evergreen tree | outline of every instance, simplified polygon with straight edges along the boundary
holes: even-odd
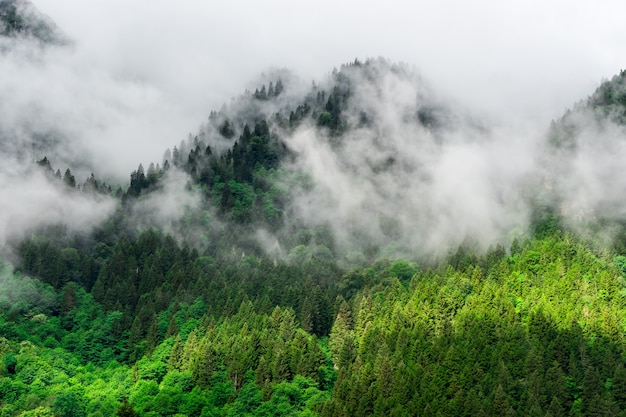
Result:
[[[76,188],[76,181],[69,168],[67,168],[63,177],[63,181],[68,187],[72,188]]]

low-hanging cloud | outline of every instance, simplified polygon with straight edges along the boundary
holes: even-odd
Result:
[[[492,0],[480,0],[465,4],[450,0],[413,2],[394,0],[388,2],[320,0],[314,8],[298,2],[290,3],[276,0],[213,2],[156,2],[149,0],[34,0],[37,6],[56,21],[78,44],[90,61],[107,72],[128,76],[158,87],[166,99],[188,112],[197,112],[195,123],[235,95],[260,72],[272,67],[288,67],[308,80],[321,78],[336,66],[355,57],[381,56],[418,66],[437,88],[475,108],[515,119],[520,117],[547,122],[609,75],[621,68],[626,51],[622,18],[626,5],[618,0],[609,0],[598,3],[559,0],[548,3],[533,0],[513,5]]]
[[[124,182],[140,162],[158,161],[164,149],[173,146],[204,121],[210,110],[217,109],[244,88],[255,88],[249,81],[270,68],[287,67],[307,80],[320,79],[335,66],[353,57],[384,56],[418,66],[437,89],[496,119],[514,120],[528,118],[545,123],[596,85],[601,77],[618,70],[625,46],[619,12],[625,5],[615,0],[591,7],[583,2],[546,5],[535,0],[515,9],[490,0],[464,5],[442,2],[382,4],[321,1],[318,7],[303,12],[298,4],[284,4],[273,1],[247,4],[238,1],[221,4],[107,0],[84,2],[73,0],[36,0],[33,4],[52,19],[73,43],[69,48],[46,48],[33,61],[14,51],[1,59],[0,94],[3,106],[1,114],[18,114],[27,126],[7,116],[2,121],[3,129],[27,136],[34,132],[58,138],[57,155],[47,155],[55,164],[76,165],[57,159],[73,155],[86,165],[85,174],[96,164],[107,181]],[[388,31],[371,30],[384,22]],[[361,19],[352,19],[357,6]]]
[[[311,224],[330,224],[338,233],[339,242],[348,246],[366,241],[397,242],[409,249],[431,250],[459,242],[468,234],[476,234],[485,242],[497,241],[512,228],[526,226],[529,212],[522,184],[537,174],[538,144],[543,138],[544,124],[593,87],[601,77],[620,69],[617,60],[624,48],[618,1],[595,7],[569,3],[567,16],[559,7],[530,2],[517,11],[486,0],[467,6],[436,1],[425,5],[359,3],[362,20],[352,19],[355,5],[323,2],[314,10],[303,13],[294,5],[281,5],[268,14],[263,2],[245,7],[239,2],[218,5],[115,0],[111,1],[42,0],[35,3],[51,16],[74,42],[72,46],[40,48],[25,40],[15,40],[0,61],[0,149],[32,161],[47,155],[55,166],[71,166],[79,179],[94,171],[98,178],[125,184],[129,173],[141,162],[158,161],[165,148],[171,147],[221,105],[267,67],[288,66],[303,77],[320,79],[335,65],[349,58],[382,55],[419,65],[435,88],[471,107],[501,124],[480,126],[449,102],[438,100],[414,73],[381,73],[376,83],[359,80],[352,106],[343,114],[352,128],[338,147],[323,129],[305,125],[285,139],[298,156],[294,167],[310,173],[315,183],[314,194],[298,194],[289,214]],[[622,190],[619,180],[606,190],[621,150],[609,155],[612,162],[602,166],[602,151],[579,152],[571,167],[576,171],[562,188],[569,202],[606,200],[612,189]],[[147,225],[162,225],[179,218],[186,208],[197,208],[198,194],[188,193],[175,199],[187,178],[173,174],[160,192],[141,200],[135,210]],[[413,118],[421,109],[435,112],[442,126],[426,126]],[[602,21],[601,30],[571,31],[593,21]],[[370,115],[371,125],[358,126],[362,110]],[[384,21],[390,30],[383,32],[370,30]],[[513,27],[540,28],[531,34]],[[538,16],[532,11],[537,7],[545,11]],[[13,176],[0,174],[8,184]],[[530,116],[530,124],[519,122]],[[597,12],[605,19],[593,19]],[[265,109],[268,115],[277,109]]]
[[[540,164],[543,177],[547,179],[549,192],[559,201],[561,213],[568,225],[586,233],[593,233],[588,226],[600,220],[604,227],[599,233],[610,239],[616,222],[621,222],[626,212],[626,183],[622,174],[624,162],[626,158],[626,128],[615,120],[612,114],[604,114],[601,106],[594,109],[593,100],[580,104],[558,121],[551,131],[552,147],[547,149],[540,160]],[[623,113],[624,107],[618,104],[616,109]]]
[[[485,245],[508,242],[507,235],[516,228],[525,229],[528,225],[530,208],[523,196],[523,185],[534,170],[536,145],[540,137],[538,132],[526,132],[476,125],[464,110],[452,108],[437,98],[417,75],[409,70],[390,70],[385,61],[373,61],[365,71],[347,69],[351,82],[352,99],[343,117],[348,125],[367,115],[367,126],[349,130],[339,138],[329,138],[329,132],[310,125],[302,127],[285,140],[298,156],[292,168],[310,174],[314,184],[312,192],[295,195],[292,215],[300,221],[313,225],[330,225],[343,249],[396,244],[407,253],[441,253],[460,244],[467,236],[475,238]],[[418,114],[426,109],[438,112],[430,127],[420,121]],[[364,74],[377,74],[368,79]]]
[[[125,74],[116,74],[91,62],[81,45],[47,45],[29,37],[1,39],[3,47],[0,57],[0,127],[1,149],[9,154],[30,155],[39,160],[45,156],[55,165],[72,167],[79,176],[88,176],[92,171],[107,182],[122,183],[128,181],[128,175],[142,160],[157,161],[165,148],[183,137],[186,131],[199,124],[200,118],[187,116],[173,105],[157,86]]]
[[[202,208],[202,198],[200,193],[197,189],[191,188],[191,180],[189,175],[175,168],[168,170],[160,181],[159,188],[146,193],[137,200],[131,203],[131,215],[127,223],[128,228],[136,230],[144,230],[152,228],[157,228],[165,232],[180,237],[181,222],[186,215],[191,216]]]
[[[77,189],[70,188],[60,181],[49,177],[42,168],[33,163],[19,162],[4,154],[3,164],[0,168],[0,193],[3,197],[0,201],[0,248],[5,249],[5,244],[12,241],[18,241],[23,238],[43,227],[55,225],[63,225],[71,232],[82,232],[91,230],[111,215],[116,206],[114,200],[110,197],[88,193],[84,193]]]

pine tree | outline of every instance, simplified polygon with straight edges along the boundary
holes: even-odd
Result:
[[[498,385],[495,392],[493,402],[493,415],[501,416],[506,417],[515,415],[514,411],[510,405],[507,394],[503,391],[502,385]]]
[[[196,352],[198,348],[198,340],[197,331],[195,328],[188,336],[183,349],[181,359],[181,370],[187,370],[191,369],[193,360],[195,356]]]
[[[269,399],[271,392],[271,388],[272,376],[271,371],[265,357],[261,356],[259,363],[255,372],[256,382],[261,389],[263,393],[263,400]]]
[[[61,314],[64,315],[74,309],[77,305],[76,294],[72,283],[68,283],[65,289],[61,305]]]
[[[279,96],[282,92],[284,88],[283,85],[282,80],[279,78],[276,83],[275,88],[274,87],[275,96]]]
[[[344,300],[340,305],[338,314],[332,327],[330,334],[329,347],[334,361],[336,365],[338,364],[339,356],[346,339],[351,332],[352,320],[350,307]]]
[[[64,177],[63,175],[63,180],[66,185],[71,188],[76,188],[76,181],[69,168],[65,171]]]
[[[177,335],[173,346],[170,355],[168,362],[168,371],[178,370],[178,371],[182,370],[182,364],[183,346],[182,341],[179,334]]]

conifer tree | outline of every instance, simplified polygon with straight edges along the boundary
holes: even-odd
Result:
[[[64,177],[63,175],[63,180],[66,185],[71,188],[76,188],[76,181],[69,168],[65,171]]]

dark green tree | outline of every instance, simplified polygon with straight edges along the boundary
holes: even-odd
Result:
[[[55,414],[61,417],[85,417],[86,415],[83,405],[79,396],[75,393],[70,391],[58,395],[53,402],[53,410]]]
[[[133,408],[126,397],[124,397],[122,401],[122,405],[120,406],[116,412],[116,416],[121,417],[135,417],[138,415]]]
[[[63,175],[63,180],[66,185],[71,188],[76,188],[76,181],[69,168],[65,171],[64,177]]]

